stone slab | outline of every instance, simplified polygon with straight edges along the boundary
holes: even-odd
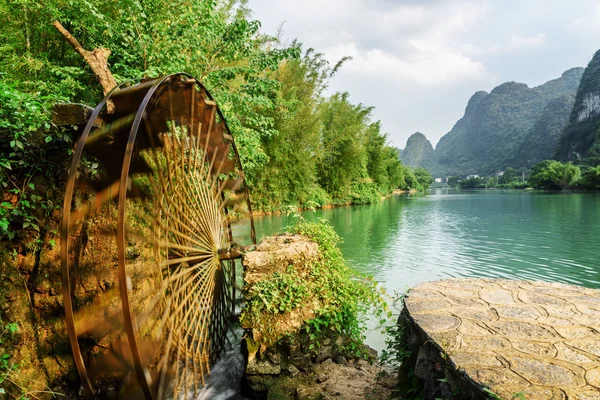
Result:
[[[555,283],[493,279],[449,279],[419,284],[408,292],[403,303],[409,318],[439,349],[445,360],[463,376],[482,388],[486,388],[501,398],[509,399],[520,394],[538,399],[577,398],[600,398],[600,290]]]

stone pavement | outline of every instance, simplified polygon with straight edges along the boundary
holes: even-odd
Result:
[[[422,283],[407,292],[405,304],[409,317],[439,348],[442,358],[473,382],[487,388],[497,396],[504,399],[600,399],[600,290],[591,289],[565,284],[497,279],[449,279]]]

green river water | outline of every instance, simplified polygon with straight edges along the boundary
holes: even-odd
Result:
[[[355,269],[371,275],[385,287],[389,293],[401,293],[420,282],[448,278],[471,277],[493,277],[550,281],[600,288],[600,193],[544,193],[528,191],[455,191],[435,188],[424,195],[394,195],[379,204],[338,208],[304,213],[306,220],[321,218],[329,220],[344,242],[340,246],[345,258]],[[277,215],[255,218],[258,238],[283,231],[288,224],[293,223],[293,217]],[[371,323],[366,342],[380,351],[384,346],[382,330]]]

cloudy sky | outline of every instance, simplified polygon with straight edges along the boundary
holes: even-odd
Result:
[[[283,22],[284,42],[297,38],[307,48],[312,47],[334,63],[344,56],[353,57],[330,82],[329,92],[348,91],[352,102],[375,106],[374,119],[380,119],[392,145],[404,148],[409,135],[417,131],[424,133],[434,146],[463,114],[467,101],[475,91],[491,89],[504,81],[521,81],[532,87],[558,77],[567,69],[577,66],[586,66],[595,51],[600,49],[600,0],[323,0],[248,0],[254,17],[262,22],[263,31],[274,35]]]

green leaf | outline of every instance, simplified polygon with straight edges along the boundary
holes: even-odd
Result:
[[[52,141],[53,140],[52,136],[48,135],[49,136],[46,136],[44,140],[45,140],[46,143],[48,143]]]

